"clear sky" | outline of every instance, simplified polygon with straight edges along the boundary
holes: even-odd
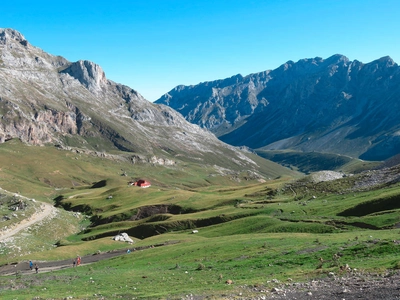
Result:
[[[91,0],[46,1],[24,0],[2,1],[0,8],[0,28],[12,28],[21,32],[31,44],[49,53],[62,56],[71,61],[89,60],[101,65],[108,79],[127,85],[141,93],[146,99],[153,101],[179,84],[190,85],[229,77],[239,73],[245,75],[276,68],[289,60],[297,61],[303,58],[321,57],[326,58],[334,54],[343,54],[351,60],[356,59],[365,63],[388,55],[400,64],[400,0],[117,0],[113,1]]]

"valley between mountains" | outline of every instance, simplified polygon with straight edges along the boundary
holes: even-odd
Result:
[[[60,56],[54,56],[33,45],[19,32],[13,29],[0,29],[0,187],[0,299],[395,299],[399,298],[400,241],[400,150],[397,108],[399,103],[399,67],[388,56],[369,63],[350,61],[342,55],[287,62],[277,69],[246,76],[241,75],[188,87],[178,86],[154,103],[147,101],[136,90],[108,79],[100,66],[90,61],[71,62]],[[30,271],[28,264],[30,260],[38,264],[39,272]],[[71,264],[79,255],[83,264],[75,267]],[[130,238],[123,241],[114,238],[123,234]]]

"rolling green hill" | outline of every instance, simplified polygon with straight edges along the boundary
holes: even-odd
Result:
[[[62,217],[18,234],[14,241],[25,244],[17,258],[3,243],[0,247],[2,265],[11,261],[48,261],[73,258],[77,255],[95,254],[120,249],[130,249],[132,253],[74,269],[69,268],[49,273],[0,277],[1,298],[29,297],[33,293],[44,299],[72,297],[76,299],[119,299],[174,299],[189,294],[204,296],[240,295],[247,297],[257,294],[252,287],[257,286],[266,290],[292,280],[299,281],[327,276],[331,272],[340,274],[343,265],[365,272],[378,272],[400,269],[398,259],[400,254],[398,235],[400,217],[398,168],[370,171],[332,181],[316,182],[298,177],[296,173],[287,173],[277,177],[277,165],[266,163],[265,170],[270,170],[271,179],[265,180],[246,172],[224,173],[218,169],[183,162],[173,166],[127,163],[123,154],[105,157],[48,147],[26,146],[15,139],[0,146],[1,171],[0,186],[15,193],[53,203],[60,208],[82,212],[82,218],[75,218],[66,211]],[[112,236],[125,231],[134,241],[134,245],[113,241]],[[129,181],[140,178],[149,180],[153,185],[145,189],[128,185]],[[63,235],[49,232],[49,227],[62,231],[67,220],[75,230],[75,234],[65,231]]]

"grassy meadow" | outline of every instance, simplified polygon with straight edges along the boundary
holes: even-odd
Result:
[[[270,179],[250,178],[246,172],[223,176],[211,166],[180,163],[171,167],[128,163],[123,160],[103,158],[49,147],[29,147],[13,141],[0,146],[0,187],[9,191],[54,204],[59,208],[59,215],[50,222],[22,232],[15,237],[15,242],[29,244],[16,257],[6,245],[0,244],[0,264],[32,259],[37,261],[71,259],[75,257],[118,249],[131,249],[130,253],[88,265],[51,272],[25,275],[0,276],[0,299],[114,299],[180,299],[188,295],[207,296],[211,299],[250,297],[255,293],[253,289],[268,291],[274,286],[328,276],[332,272],[339,275],[346,263],[352,271],[380,273],[400,268],[400,185],[396,183],[361,190],[354,189],[358,175],[329,182],[314,183],[300,180],[297,173],[288,173],[277,176],[276,164],[270,164]],[[125,231],[135,241],[132,245],[113,241],[112,236]],[[152,186],[145,189],[128,185],[129,181],[140,178],[151,180]],[[2,214],[8,214],[5,202],[1,206]],[[9,224],[12,220],[2,221],[2,226]]]

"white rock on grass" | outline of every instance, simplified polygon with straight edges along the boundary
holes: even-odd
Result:
[[[133,240],[129,237],[127,233],[122,233],[120,234],[119,234],[113,237],[113,240],[118,241],[127,242],[131,244],[133,243]]]

